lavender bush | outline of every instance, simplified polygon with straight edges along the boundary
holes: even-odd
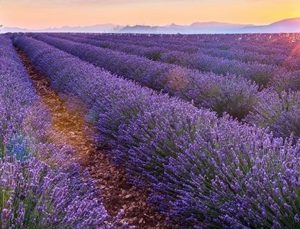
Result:
[[[10,40],[4,36],[0,36],[0,153],[0,228],[72,228],[95,227],[110,227],[108,215],[101,202],[101,198],[92,179],[79,165],[71,161],[65,151],[73,152],[70,146],[47,143],[50,125],[49,113],[36,92]]]
[[[66,169],[55,170],[39,160],[32,158],[22,162],[15,159],[7,157],[0,161],[1,166],[0,175],[2,195],[6,196],[3,204],[4,208],[1,208],[2,226],[31,228],[34,227],[67,227],[78,228],[104,225],[105,220],[107,220],[107,213],[103,206],[96,197],[99,193],[95,192],[92,188],[94,185],[91,180],[84,180],[83,177],[88,175],[83,175],[79,166]]]
[[[295,138],[299,138],[300,134],[299,117],[300,119],[300,103],[299,105],[300,97],[300,92],[286,92],[278,93],[266,91],[265,93],[261,93],[261,96],[253,112],[246,117],[247,121],[263,127],[269,127],[276,137],[277,136],[290,137],[291,134],[293,134]]]

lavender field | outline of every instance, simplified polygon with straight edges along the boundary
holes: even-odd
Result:
[[[196,35],[173,35],[73,33],[10,33],[0,35],[0,228],[300,228],[300,33],[268,34]]]

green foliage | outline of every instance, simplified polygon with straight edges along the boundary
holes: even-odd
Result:
[[[6,155],[4,155],[5,151],[5,147],[2,139],[0,136],[0,158],[2,158]]]

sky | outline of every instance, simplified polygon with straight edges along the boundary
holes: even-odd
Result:
[[[50,27],[73,26],[80,26],[111,23],[121,25],[133,25],[137,24],[150,25],[165,25],[173,23],[180,24],[190,24],[194,22],[209,21],[216,21],[249,24],[266,24],[286,18],[300,17],[300,0],[0,0],[0,24],[9,27],[20,27],[32,29],[38,29]]]

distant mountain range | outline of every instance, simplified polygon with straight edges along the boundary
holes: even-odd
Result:
[[[172,33],[170,34],[179,33],[189,34],[194,33],[225,33],[234,32],[239,30],[242,29],[247,26],[251,26],[252,25],[230,24],[232,23],[210,22],[197,22],[190,25],[179,25],[173,24],[166,26],[143,26],[139,25],[133,26],[128,26],[121,28],[120,32],[125,33]]]
[[[266,25],[255,25],[239,24],[216,22],[197,22],[190,25],[179,25],[173,24],[165,26],[151,26],[145,25],[125,26],[121,26],[112,24],[108,24],[89,26],[72,27],[68,26],[57,28],[49,28],[37,30],[31,30],[22,28],[8,27],[3,27],[1,31],[2,33],[9,32],[75,32],[98,33],[149,33],[158,34],[165,33],[174,34],[178,33],[187,34],[209,34],[240,33],[265,33],[300,32],[300,18],[292,18],[283,20]]]
[[[268,25],[258,26],[247,26],[242,29],[241,32],[254,33],[275,33],[286,32],[291,33],[296,32],[300,32],[300,18],[294,18],[290,19],[285,19]]]

